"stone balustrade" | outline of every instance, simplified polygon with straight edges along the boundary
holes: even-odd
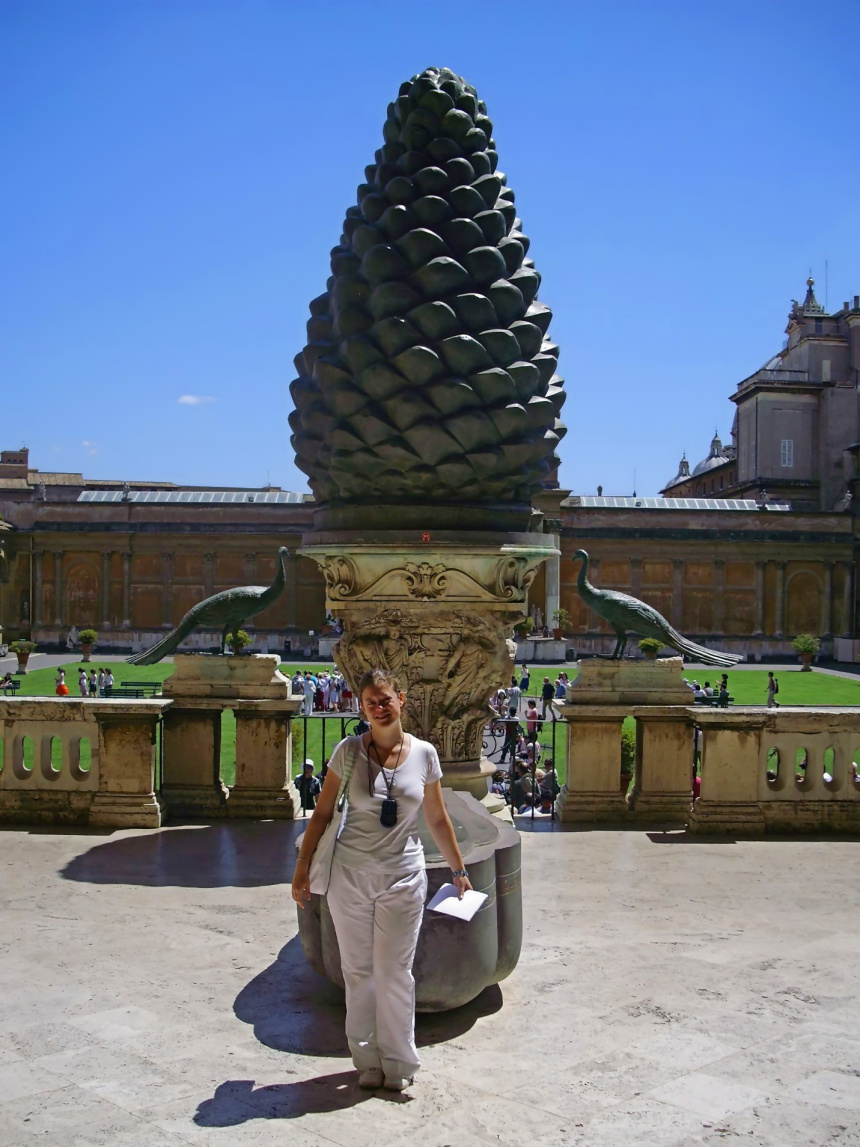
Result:
[[[146,828],[159,827],[163,820],[193,817],[294,818],[299,799],[291,780],[291,721],[301,702],[291,697],[289,683],[278,671],[278,657],[263,655],[228,658],[176,655],[173,675],[164,682],[164,697],[152,700],[23,698],[0,699],[0,823],[43,823]],[[226,708],[236,716],[236,779],[229,791],[220,778],[221,716]],[[156,791],[156,728],[163,714],[162,782]]]
[[[0,699],[0,743],[3,753],[0,774],[0,823],[41,823],[117,827],[160,827],[162,808],[155,790],[156,725],[168,702],[157,700],[62,700],[34,697],[19,699]]]
[[[860,831],[860,790],[855,763],[860,757],[860,708],[788,708],[761,709],[736,707],[730,710],[695,710],[696,723],[702,731],[701,794],[690,814],[689,829],[696,832],[812,832],[833,830],[855,832]]]
[[[781,708],[735,707],[729,709],[673,705],[597,705],[576,703],[561,707],[571,726],[567,779],[555,806],[560,820],[571,822],[682,827],[696,833],[860,832],[860,708]],[[629,715],[636,723],[635,783],[628,797],[619,790],[622,724]],[[699,798],[693,804],[692,777],[695,731],[700,731],[701,787]]]

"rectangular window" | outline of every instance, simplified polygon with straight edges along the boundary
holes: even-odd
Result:
[[[785,439],[781,441],[781,466],[785,468],[793,468],[793,439]]]

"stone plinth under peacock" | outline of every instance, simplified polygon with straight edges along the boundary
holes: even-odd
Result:
[[[401,675],[407,694],[406,727],[437,744],[448,784],[484,797],[489,764],[481,755],[490,693],[511,678],[513,626],[525,615],[528,588],[541,562],[558,551],[531,499],[555,479],[564,389],[557,368],[558,348],[547,336],[552,311],[537,297],[540,282],[506,177],[499,171],[492,124],[474,88],[448,69],[431,68],[405,82],[388,109],[381,146],[358,189],[357,204],[348,209],[325,292],[311,302],[307,345],[297,357],[290,422],[297,465],[306,473],[318,504],[314,534],[305,535],[301,552],[321,564],[327,583],[327,608],[345,624],[334,657],[353,684],[366,667],[385,665]]]

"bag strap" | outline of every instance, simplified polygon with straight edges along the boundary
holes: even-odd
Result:
[[[346,794],[349,783],[357,761],[358,753],[358,745],[355,740],[351,747],[352,751],[348,756],[344,766],[343,773],[339,787],[336,805],[337,811],[342,811],[345,801]]]

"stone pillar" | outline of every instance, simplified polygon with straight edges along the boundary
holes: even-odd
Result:
[[[548,627],[553,628],[558,624],[553,620],[553,615],[560,607],[560,551],[555,556],[548,559],[546,564],[545,579],[546,592],[545,601],[545,622]],[[558,547],[558,538],[553,535],[553,543]]]
[[[852,563],[845,563],[845,576],[843,592],[843,637],[852,637],[854,633],[854,568]]]
[[[123,573],[122,602],[122,628],[130,628],[131,624],[130,615],[131,565],[131,552],[127,551],[122,551]]]
[[[683,585],[684,561],[676,558],[672,563],[672,625],[681,632],[682,629]]]
[[[774,636],[779,637],[783,637],[785,610],[785,572],[786,564],[783,560],[775,562],[776,572],[775,619]]]
[[[344,633],[334,649],[334,658],[354,690],[367,668],[387,667],[403,682],[406,695],[403,727],[437,746],[447,785],[484,798],[494,765],[482,756],[483,730],[491,714],[487,703],[493,690],[510,680],[514,666],[513,625],[524,619],[527,591],[541,562],[558,553],[553,535],[534,533],[492,535],[473,532],[441,531],[437,537],[416,531],[341,531],[307,534],[301,552],[321,565],[326,582],[326,610],[343,619]]]
[[[643,706],[634,709],[633,715],[636,721],[636,760],[634,785],[629,800],[631,813],[638,823],[658,823],[662,826],[682,826],[687,822],[692,802],[693,719],[690,708],[682,706]]]
[[[626,822],[628,818],[626,795],[621,789],[621,737],[623,722],[629,711],[624,707],[615,705],[577,705],[560,705],[562,716],[569,724],[569,744],[566,781],[556,801],[556,812],[559,819],[565,822],[614,823]]]
[[[755,564],[755,618],[754,623],[753,636],[762,636],[764,632],[764,601],[765,567],[766,563],[758,560]]]
[[[236,721],[236,784],[231,788],[227,808],[228,816],[291,819],[300,814],[300,801],[291,777],[291,720],[303,703],[300,698],[279,701],[237,703],[233,705]]]
[[[214,594],[215,579],[214,577],[215,555],[212,551],[203,554],[203,576],[204,598],[208,598]]]
[[[714,634],[719,637],[724,636],[725,622],[725,561],[717,558],[714,562]]]
[[[107,706],[96,710],[98,733],[99,787],[90,808],[89,825],[94,826],[129,828],[159,828],[161,823],[161,807],[155,791],[156,739],[157,720],[165,706],[163,702],[157,700],[118,703],[106,712]]]
[[[693,709],[693,716],[702,733],[701,788],[700,797],[694,804],[688,820],[688,831],[692,833],[762,833],[766,827],[758,795],[764,782],[764,763],[762,759],[762,730],[768,718],[765,713],[727,711],[699,706]],[[793,771],[793,763],[786,765]]]
[[[31,623],[34,629],[42,625],[43,605],[43,555],[42,551],[36,551],[33,556],[34,566],[34,598],[32,612]]]
[[[62,569],[63,553],[60,551],[53,551],[54,565],[55,595],[55,614],[54,625],[60,628],[63,624],[63,582]]]
[[[110,628],[111,624],[110,611],[110,587],[111,568],[112,551],[106,551],[102,553],[102,607],[103,619],[102,623],[104,628]]]
[[[172,629],[172,587],[174,554],[166,551],[162,556],[162,628]]]
[[[171,816],[215,817],[224,815],[228,791],[220,776],[221,718],[222,706],[213,707],[205,705],[193,708],[185,698],[178,698],[165,716],[163,728],[164,752],[162,786],[162,797]]]
[[[824,590],[822,604],[822,614],[820,624],[820,632],[823,637],[831,637],[833,632],[832,625],[832,604],[833,562],[824,562]]]

